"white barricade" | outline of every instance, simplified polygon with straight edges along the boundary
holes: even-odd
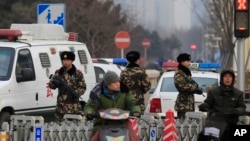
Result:
[[[11,137],[10,140],[13,141],[42,141],[43,139],[43,132],[44,118],[40,116],[31,116],[17,115],[13,115],[12,117],[11,115],[10,128],[10,133]]]
[[[52,122],[48,123],[44,123],[43,117],[38,116],[34,116],[14,115],[16,116],[11,116],[11,120],[10,124],[6,122],[2,125],[3,133],[10,138],[2,141],[89,141],[90,137],[93,127],[93,121],[88,121],[80,115],[65,115],[63,122],[59,123]],[[196,141],[198,135],[202,129],[205,121],[205,117],[204,113],[198,112],[190,112],[186,114],[186,119],[183,121],[176,120],[177,135],[180,141]],[[164,120],[159,117],[155,117],[148,115],[142,115],[138,123],[139,134],[141,141],[162,141],[162,136],[164,128]],[[240,116],[238,124],[249,124],[250,117],[246,116]]]

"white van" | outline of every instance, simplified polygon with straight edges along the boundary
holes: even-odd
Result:
[[[10,115],[15,114],[21,114],[43,112],[55,109],[57,94],[57,89],[53,90],[48,87],[49,76],[62,66],[62,63],[60,57],[60,53],[64,51],[71,51],[75,53],[76,57],[73,63],[76,67],[76,68],[81,70],[84,76],[87,85],[87,89],[84,95],[80,99],[80,101],[87,101],[90,91],[96,83],[95,73],[91,57],[85,44],[75,41],[71,41],[76,38],[75,34],[71,34],[65,33],[62,26],[54,24],[12,24],[10,29],[0,29],[0,107],[0,124],[9,119]],[[22,73],[19,73],[18,68],[19,66],[23,68]]]

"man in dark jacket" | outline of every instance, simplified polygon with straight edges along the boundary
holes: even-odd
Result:
[[[221,129],[226,131],[222,134],[222,141],[227,141],[229,140],[228,135],[229,137],[229,126],[234,125],[236,125],[238,120],[239,115],[243,114],[245,112],[246,106],[244,102],[243,93],[243,92],[238,89],[234,87],[235,77],[233,70],[229,69],[225,69],[221,71],[220,80],[220,86],[213,88],[212,89],[208,91],[207,97],[204,101],[204,103],[199,106],[200,111],[209,111],[208,114],[207,121],[211,120],[215,115],[217,117],[214,119],[219,119],[219,116],[222,116],[223,120],[221,120],[227,124],[224,125],[226,125],[225,129]],[[203,139],[199,138],[201,139],[199,140],[205,140]]]
[[[121,85],[120,80],[118,76],[115,72],[111,71],[109,71],[104,75],[104,79],[91,90],[90,96],[88,101],[84,107],[84,113],[86,116],[86,118],[90,120],[94,118],[94,116],[98,114],[98,111],[107,109],[112,108],[118,108],[124,110],[128,110],[130,111],[132,116],[140,117],[141,111],[136,99],[135,98],[128,90],[125,85]],[[92,136],[100,127],[101,124],[102,126],[103,120],[99,118],[95,120],[93,132]],[[123,87],[120,86],[125,86]]]
[[[191,57],[190,55],[186,53],[181,53],[177,58],[178,64],[179,62],[178,68],[174,75],[174,83],[176,88],[179,92],[175,103],[175,107],[174,107],[177,112],[177,117],[178,119],[183,121],[185,118],[186,111],[187,112],[191,112],[195,110],[194,107],[195,102],[194,104],[195,99],[194,98],[194,94],[201,94],[204,92],[192,78],[192,76],[191,72],[189,68],[191,59]]]

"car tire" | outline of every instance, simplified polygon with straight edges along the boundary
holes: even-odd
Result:
[[[0,130],[2,128],[2,124],[5,122],[8,122],[9,124],[10,120],[11,114],[7,112],[1,112],[0,115]]]

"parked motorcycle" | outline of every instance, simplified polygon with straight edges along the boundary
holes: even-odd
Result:
[[[138,134],[138,127],[136,131],[136,124],[133,124],[135,120],[139,120],[135,117],[131,117],[129,111],[122,110],[117,108],[110,108],[112,109],[107,109],[103,111],[99,112],[99,114],[100,118],[104,119],[104,122],[101,127],[97,132],[92,138],[91,141],[111,141],[115,140],[124,141],[138,141],[140,140]]]

